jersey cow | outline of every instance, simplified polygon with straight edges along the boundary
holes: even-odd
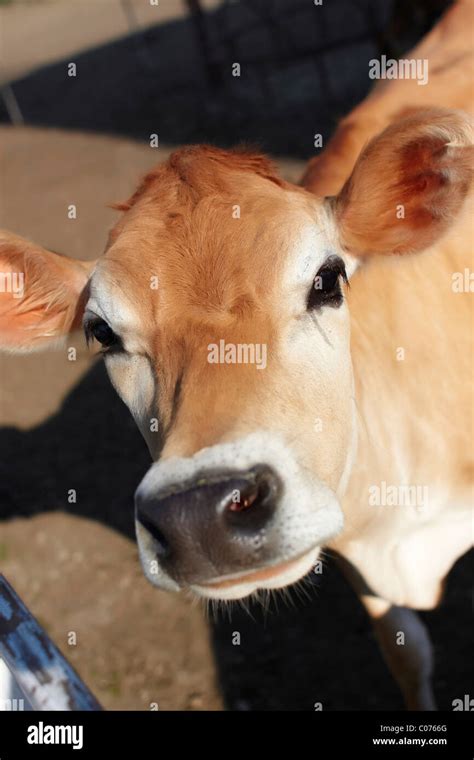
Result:
[[[335,551],[373,620],[383,651],[410,708],[432,709],[430,642],[413,608],[429,609],[439,602],[443,581],[452,564],[471,544],[470,501],[473,476],[471,406],[472,359],[472,287],[469,282],[472,233],[469,205],[472,151],[466,30],[471,3],[458,3],[411,55],[429,59],[430,81],[424,88],[415,81],[384,81],[341,125],[325,152],[309,166],[301,187],[282,181],[267,158],[243,151],[224,151],[205,146],[183,148],[147,175],[131,198],[119,207],[124,213],[112,231],[104,255],[94,264],[64,258],[4,231],[0,239],[1,272],[25,274],[24,294],[3,293],[0,300],[0,339],[3,349],[30,351],[48,345],[83,323],[86,336],[102,344],[105,363],[112,382],[141,429],[154,460],[136,492],[136,529],[143,571],[156,587],[173,591],[186,588],[203,597],[228,600],[295,583],[313,567],[323,546]],[[396,645],[399,631],[405,634],[405,646]]]

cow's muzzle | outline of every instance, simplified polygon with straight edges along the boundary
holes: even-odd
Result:
[[[281,481],[272,469],[262,464],[245,471],[232,471],[208,473],[198,476],[193,482],[169,487],[160,493],[153,494],[136,492],[136,520],[139,543],[146,545],[149,562],[157,561],[156,569],[162,571],[179,586],[201,584],[266,565],[272,558],[272,526],[282,488]],[[145,568],[149,577],[153,568]]]

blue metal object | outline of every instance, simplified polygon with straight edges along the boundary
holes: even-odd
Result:
[[[5,662],[18,686],[34,710],[59,710],[72,711],[81,710],[94,711],[103,709],[72,667],[38,623],[4,577],[0,574],[0,657]]]

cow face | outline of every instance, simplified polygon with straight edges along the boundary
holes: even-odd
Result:
[[[92,277],[84,319],[86,331],[105,344],[104,358],[113,384],[132,411],[157,463],[153,465],[136,492],[137,532],[144,569],[151,581],[173,589],[185,584],[203,595],[243,595],[254,588],[255,579],[264,587],[290,582],[306,571],[317,556],[318,547],[342,528],[342,515],[337,499],[349,468],[354,446],[354,419],[348,314],[343,292],[349,262],[336,245],[331,213],[326,203],[277,179],[264,159],[200,148],[183,151],[147,179],[111,236],[111,244]]]
[[[86,335],[100,342],[112,383],[133,414],[155,460],[136,492],[136,527],[142,565],[149,580],[165,589],[190,588],[202,597],[239,598],[261,588],[282,587],[307,573],[323,545],[343,529],[340,501],[355,457],[356,433],[346,282],[359,260],[375,253],[403,253],[429,247],[450,224],[468,189],[467,124],[462,116],[435,111],[412,117],[387,130],[367,147],[338,198],[319,199],[279,179],[265,158],[201,147],[177,151],[166,165],[149,174],[129,202],[120,206],[126,212],[111,233],[108,248],[89,278],[84,265],[64,259],[5,238],[4,258],[14,267],[20,255],[27,276],[25,302],[9,303],[3,317],[4,345],[33,346],[68,331],[81,314]]]

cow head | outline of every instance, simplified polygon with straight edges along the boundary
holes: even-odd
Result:
[[[21,298],[11,291],[0,294],[0,344],[5,348],[32,350],[65,335],[82,321],[87,338],[100,342],[110,379],[133,415],[155,460],[136,491],[136,526],[141,559],[146,576],[159,587],[174,590],[186,587],[205,597],[238,598],[261,588],[282,587],[302,577],[316,560],[321,547],[344,528],[340,504],[355,457],[357,433],[350,349],[350,322],[345,286],[362,258],[378,254],[415,252],[433,244],[452,222],[469,186],[469,124],[461,114],[433,111],[415,115],[391,127],[368,145],[338,197],[322,199],[279,179],[268,160],[252,154],[197,147],[180,150],[146,177],[130,200],[119,207],[125,212],[111,233],[106,251],[94,266],[61,257],[6,233],[0,239],[1,272],[24,272],[26,290]]]

